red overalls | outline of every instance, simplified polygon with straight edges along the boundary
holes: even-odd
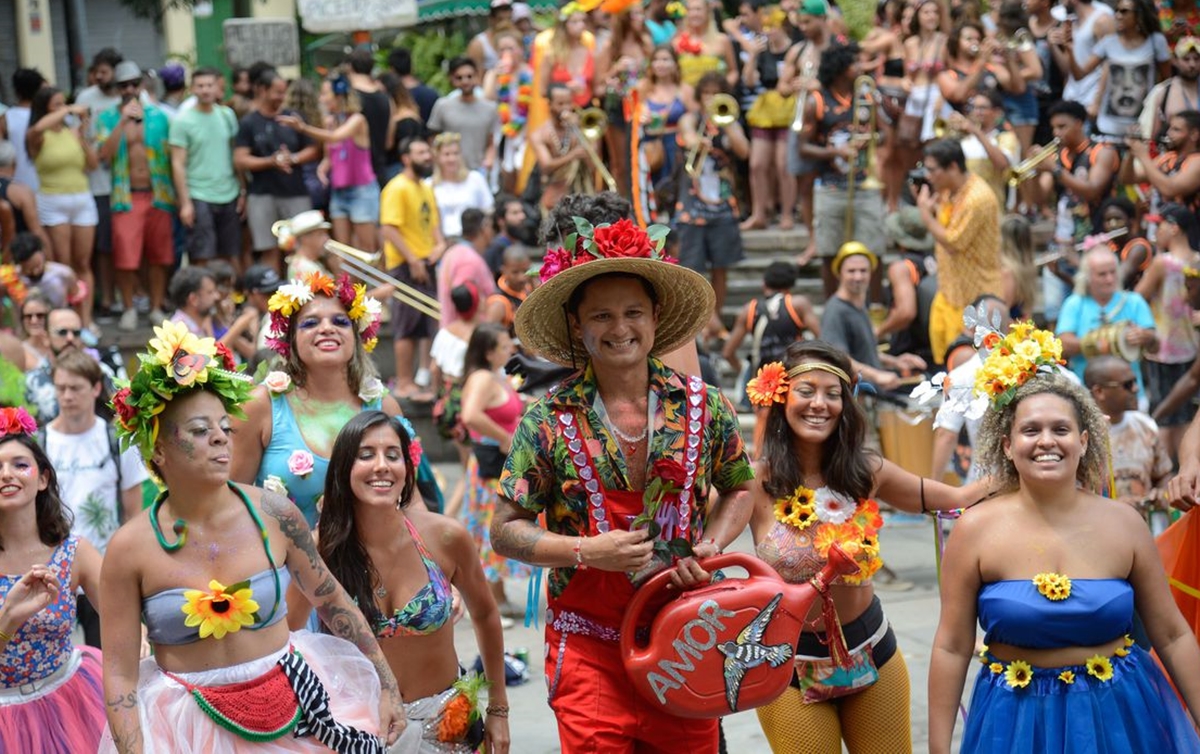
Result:
[[[562,754],[667,753],[716,754],[718,747],[717,721],[679,718],[643,699],[631,684],[623,666],[618,646],[620,622],[636,588],[626,573],[579,568],[560,597],[549,597],[546,618],[546,676],[550,705],[557,717]],[[572,462],[589,498],[587,535],[617,529],[628,530],[630,521],[644,510],[643,491],[611,490],[604,488],[585,444],[581,439],[576,414],[564,409],[555,414],[559,439],[568,445]],[[684,452],[689,476],[679,504],[679,534],[696,540],[689,526],[694,476],[700,461],[703,426],[703,382],[689,378]]]

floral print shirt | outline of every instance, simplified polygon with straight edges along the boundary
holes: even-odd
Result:
[[[9,688],[44,679],[57,671],[70,656],[73,650],[71,635],[76,616],[75,591],[69,588],[77,541],[76,536],[69,536],[55,550],[48,565],[63,586],[56,600],[28,620],[15,634],[13,638],[0,653],[0,688]],[[19,581],[23,574],[0,575],[0,606],[11,587]]]
[[[143,136],[146,158],[150,174],[153,203],[155,208],[174,213],[176,209],[176,197],[172,176],[172,169],[168,139],[170,124],[165,112],[153,106],[144,106]],[[132,187],[130,182],[129,161],[126,141],[123,136],[111,162],[112,177],[111,210],[115,212],[127,212],[132,210]],[[102,112],[97,119],[95,140],[97,150],[118,126],[120,119],[119,105]]]
[[[598,389],[590,363],[586,369],[565,381],[558,389],[530,406],[516,432],[500,481],[500,494],[528,510],[546,514],[548,531],[569,536],[580,536],[587,532],[586,516],[588,507],[586,493],[556,429],[555,412],[565,409],[576,413],[586,446],[605,489],[631,490],[627,467],[616,441],[594,410]],[[734,410],[717,388],[706,388],[707,423],[704,427],[700,468],[696,472],[694,528],[702,530],[706,513],[707,490],[712,487],[721,492],[733,490],[748,482],[753,476]],[[658,360],[650,358],[650,389],[659,397],[647,463],[648,470],[659,459],[682,458],[684,452],[686,389],[684,379]],[[572,568],[553,568],[549,580],[549,594],[554,597],[560,596],[576,570]]]

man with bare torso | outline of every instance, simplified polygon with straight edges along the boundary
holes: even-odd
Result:
[[[566,194],[595,194],[596,190],[593,168],[587,151],[580,138],[571,90],[565,84],[553,83],[547,88],[550,114],[546,122],[533,132],[531,140],[541,175],[542,196],[540,202],[544,211],[553,208]]]
[[[124,310],[118,328],[128,331],[137,328],[137,315],[133,303],[134,288],[140,267],[146,266],[152,324],[159,324],[165,317],[162,309],[169,269],[173,263],[172,216],[176,209],[176,196],[172,179],[169,143],[169,122],[165,113],[153,105],[144,105],[140,99],[142,73],[135,62],[122,61],[114,72],[122,102],[100,113],[97,121],[96,142],[100,161],[111,165],[112,177],[111,200],[113,261]]]

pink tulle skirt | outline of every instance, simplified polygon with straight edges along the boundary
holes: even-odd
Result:
[[[139,715],[146,754],[223,754],[237,752],[321,752],[329,750],[313,737],[297,738],[289,733],[273,741],[260,743],[250,742],[219,726],[203,711],[188,690],[164,673],[150,657],[141,661],[138,688]],[[329,697],[331,715],[340,723],[378,735],[380,683],[374,667],[353,644],[337,637],[302,631],[291,633],[291,643],[320,679]],[[267,656],[242,664],[200,672],[175,674],[194,685],[212,686],[242,683],[269,672],[288,649],[284,648]],[[111,736],[106,729],[99,751],[116,752]]]
[[[102,690],[102,668],[100,651],[90,647],[78,647],[62,670],[42,683],[37,690],[28,690],[24,693],[17,689],[0,689],[0,752],[36,752],[40,754],[73,754],[95,751],[105,727],[105,714]]]

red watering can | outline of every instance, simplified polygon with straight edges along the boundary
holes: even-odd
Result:
[[[635,594],[626,611],[621,628],[621,653],[627,674],[643,697],[673,715],[690,718],[715,718],[770,703],[786,690],[794,673],[793,657],[807,613],[836,577],[859,570],[853,559],[834,544],[823,569],[805,584],[787,584],[768,564],[749,554],[729,553],[706,559],[700,564],[709,571],[736,566],[747,570],[749,578],[729,578],[680,593],[663,603],[671,572],[664,571],[655,575]],[[656,596],[661,607],[652,619],[643,619],[643,613]],[[636,629],[649,623],[650,631],[645,641],[639,641]]]

